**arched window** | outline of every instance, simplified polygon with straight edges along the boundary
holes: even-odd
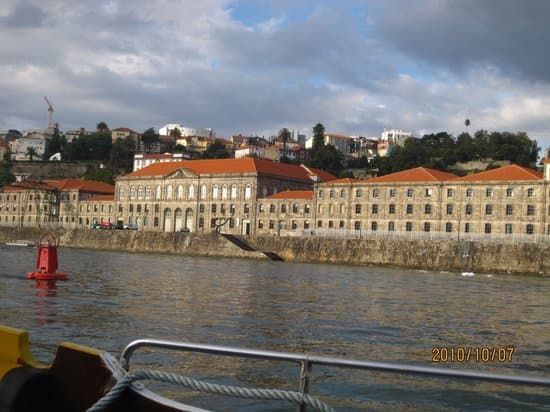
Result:
[[[168,185],[166,191],[166,200],[172,200],[173,196],[173,189],[171,185]]]
[[[130,191],[130,199],[135,199],[136,194],[136,190],[134,186],[131,186]]]
[[[206,199],[207,195],[207,188],[205,184],[202,184],[200,188],[200,199],[202,200]]]
[[[190,185],[188,189],[188,198],[190,199],[194,199],[195,197],[195,187],[194,185]]]
[[[215,200],[219,199],[218,198],[218,185],[213,185],[212,190],[212,198]]]
[[[233,184],[231,187],[231,199],[236,199],[237,197],[237,185]]]
[[[222,200],[227,200],[228,194],[228,190],[227,185],[223,185],[222,188],[221,194]]]
[[[162,195],[162,190],[160,185],[156,187],[156,191],[155,196],[156,200],[160,200]]]
[[[145,198],[146,200],[150,200],[151,198],[151,188],[150,186],[146,186],[145,191]],[[145,224],[144,225],[145,227]]]
[[[245,200],[249,200],[251,197],[251,187],[248,183],[245,187]]]
[[[138,189],[138,199],[141,200],[143,198],[144,190],[142,186],[139,186]]]
[[[183,185],[178,185],[177,190],[177,198],[178,200],[182,200],[184,197],[184,190]]]
[[[119,198],[120,200],[124,200],[125,198],[125,188],[124,186],[120,186],[119,189]]]

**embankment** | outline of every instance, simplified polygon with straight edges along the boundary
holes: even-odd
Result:
[[[53,231],[63,247],[158,253],[170,253],[190,255],[255,258],[260,259],[267,257],[261,252],[273,252],[288,261],[342,264],[395,266],[429,270],[441,270],[523,274],[550,275],[550,244],[500,244],[483,242],[429,241],[402,241],[394,240],[263,237],[245,239],[256,251],[246,251],[217,234],[171,233],[131,231],[87,230],[58,230]],[[0,243],[20,239],[37,240],[40,233],[37,229],[24,229],[0,228]]]

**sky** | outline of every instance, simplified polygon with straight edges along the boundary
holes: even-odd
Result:
[[[545,0],[367,0],[312,1],[302,0],[97,0],[93,2],[68,0],[1,0],[0,11],[0,130],[45,128],[49,119],[44,95],[53,103],[54,119],[63,131],[80,128],[93,129],[102,120],[111,128],[128,127],[141,132],[150,127],[159,128],[168,123],[180,123],[187,127],[212,128],[220,138],[238,134],[271,136],[284,127],[309,135],[314,124],[321,122],[329,133],[377,136],[386,128],[404,129],[418,135],[447,131],[456,136],[466,130],[465,119],[471,120],[470,130],[524,131],[543,148],[550,146],[550,31],[550,2]]]

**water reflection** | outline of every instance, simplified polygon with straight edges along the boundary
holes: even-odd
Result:
[[[35,295],[37,298],[35,301],[35,307],[36,323],[43,325],[50,323],[54,323],[56,321],[57,311],[54,297],[55,298],[57,295],[57,280],[41,280],[38,279],[34,280],[30,280],[34,285],[36,289]]]

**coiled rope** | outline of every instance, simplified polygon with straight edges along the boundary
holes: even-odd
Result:
[[[144,370],[127,374],[116,383],[108,393],[91,407],[88,410],[88,412],[103,412],[111,403],[115,401],[130,384],[136,381],[145,380],[154,380],[181,385],[196,391],[206,392],[214,394],[248,399],[271,400],[283,400],[299,404],[303,404],[315,410],[323,412],[334,412],[332,408],[322,401],[309,395],[291,391],[272,389],[261,389],[214,384],[171,373],[156,371],[148,371]]]

